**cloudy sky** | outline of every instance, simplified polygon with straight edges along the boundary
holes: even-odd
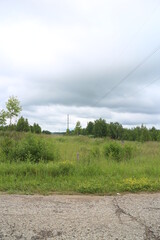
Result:
[[[160,129],[160,4],[160,0],[26,0],[0,0],[0,110],[5,107],[5,103],[12,94],[18,97],[23,108],[22,114],[31,124],[35,122],[40,124],[42,128],[52,131],[65,131],[67,115],[70,114],[70,127],[72,130],[79,119],[83,127],[91,120],[103,118],[108,122],[117,121],[125,126],[130,127],[143,123],[149,127],[153,125]]]

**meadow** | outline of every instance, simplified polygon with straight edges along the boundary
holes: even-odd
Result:
[[[143,191],[154,192],[160,190],[160,142],[126,142],[110,140],[109,138],[91,138],[87,136],[65,136],[43,135],[39,135],[28,133],[12,133],[0,132],[0,192],[27,194],[51,194],[55,193],[66,194],[95,194],[99,195],[120,193],[125,192],[138,192]]]

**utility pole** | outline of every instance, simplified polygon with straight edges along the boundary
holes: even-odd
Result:
[[[67,131],[65,132],[69,133],[69,114],[67,114]]]

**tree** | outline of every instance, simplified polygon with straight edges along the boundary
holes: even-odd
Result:
[[[86,129],[87,134],[89,135],[93,135],[94,123],[90,121],[91,122],[88,122]]]
[[[66,135],[70,135],[70,131],[67,127],[66,134]]]
[[[47,130],[43,130],[42,133],[44,134],[51,135],[52,133],[51,132]]]
[[[41,133],[41,126],[40,128],[39,124],[34,123],[32,127],[31,125],[31,132],[39,134]]]
[[[97,137],[105,137],[107,134],[107,128],[106,121],[105,120],[100,118],[99,120],[95,120],[94,125],[94,130],[93,128],[94,136]]]
[[[113,123],[114,122],[111,122],[108,127],[110,137],[113,139],[122,139],[123,128],[122,125],[117,122]]]
[[[149,130],[152,141],[157,141],[158,133],[158,132],[155,127],[153,127]]]
[[[20,132],[28,132],[30,129],[28,121],[28,119],[25,119],[22,117],[18,120],[16,130]]]
[[[74,134],[77,135],[81,134],[81,129],[82,129],[80,121],[77,121],[74,131]]]
[[[18,97],[11,96],[8,100],[8,102],[6,104],[7,112],[7,116],[10,120],[10,124],[11,126],[11,122],[13,117],[17,117],[21,111],[22,110],[22,106],[21,108],[20,103],[18,99],[16,98]]]
[[[82,128],[81,131],[82,136],[83,135],[87,135],[86,130],[86,128]]]
[[[4,127],[2,126],[6,125],[6,119],[7,115],[5,111],[3,110],[1,110],[0,113],[0,126]]]
[[[140,141],[145,142],[145,141],[149,141],[150,139],[149,130],[146,128],[147,127],[142,124],[141,127],[141,132]]]

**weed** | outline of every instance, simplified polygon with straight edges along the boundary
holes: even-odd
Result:
[[[133,149],[131,145],[125,144],[124,145],[120,143],[116,142],[111,142],[106,145],[105,145],[104,149],[104,153],[107,158],[115,160],[119,162],[119,161],[126,160],[130,159],[132,156]]]
[[[127,191],[131,192],[142,191],[153,191],[160,190],[160,160],[160,143],[156,142],[138,143],[134,142],[124,143],[108,140],[110,139],[97,139],[79,136],[74,137],[70,136],[50,136],[27,134],[10,134],[6,132],[6,135],[0,134],[0,191],[5,191],[11,193],[37,193],[46,194],[55,191],[66,193],[74,192],[81,193],[101,194]],[[79,161],[77,161],[77,153],[79,153]]]

